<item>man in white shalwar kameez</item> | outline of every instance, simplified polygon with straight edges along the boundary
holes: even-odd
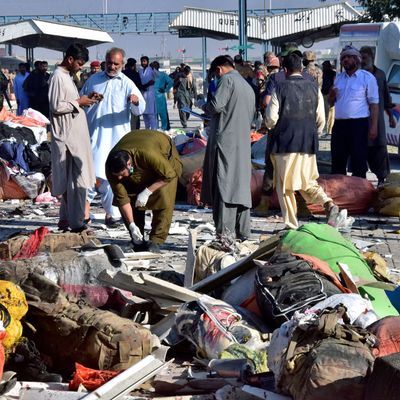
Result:
[[[138,88],[122,71],[125,54],[123,50],[118,48],[111,48],[106,55],[106,69],[91,76],[85,83],[80,94],[96,97],[97,103],[86,109],[96,174],[96,189],[89,192],[88,201],[92,201],[97,191],[101,196],[103,208],[106,212],[106,225],[112,226],[117,224],[120,217],[119,208],[112,206],[113,194],[105,173],[105,163],[111,149],[119,142],[122,137],[131,131],[130,119],[132,114],[139,115],[144,112],[146,103]]]
[[[95,177],[87,121],[83,107],[92,105],[95,101],[87,96],[79,97],[77,89],[72,79],[71,74],[79,71],[88,59],[88,50],[80,44],[73,44],[67,49],[65,58],[52,75],[49,84],[49,98],[50,118],[52,129],[51,151],[52,163],[52,195],[57,196],[62,196],[60,211],[59,229],[66,229],[70,226],[72,232],[80,232],[86,228],[84,221],[85,204],[87,195],[87,190],[94,185]]]
[[[146,107],[143,116],[144,123],[146,129],[157,130],[158,128],[156,101],[154,86],[155,80],[155,72],[152,67],[149,66],[149,58],[146,56],[142,56],[140,62],[141,60],[141,67],[139,70],[142,86],[142,93],[146,103]]]
[[[284,58],[283,65],[286,75],[286,80],[278,83],[266,111],[265,117],[267,128],[272,129],[270,142],[271,150],[271,160],[274,167],[274,185],[276,189],[285,225],[291,229],[298,229],[297,210],[295,191],[299,191],[302,197],[309,203],[314,203],[323,205],[327,214],[329,224],[334,224],[338,213],[338,208],[319,185],[316,179],[319,177],[316,159],[316,152],[318,148],[318,133],[322,132],[325,124],[324,105],[322,94],[315,83],[304,79],[301,74],[301,58],[296,54],[290,54]]]

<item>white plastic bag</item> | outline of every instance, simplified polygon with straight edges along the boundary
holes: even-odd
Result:
[[[347,314],[350,320],[350,323],[356,325],[356,320],[358,326],[364,328],[373,322],[379,319],[375,313],[371,301],[362,297],[358,294],[354,293],[344,293],[342,294],[335,294],[311,307],[307,312],[317,312],[318,310],[322,310],[329,307],[333,308],[342,303],[347,309]],[[367,314],[369,318],[360,318],[363,314]]]

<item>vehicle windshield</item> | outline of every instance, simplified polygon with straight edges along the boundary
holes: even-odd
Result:
[[[400,65],[396,64],[392,66],[392,68],[389,75],[388,83],[389,89],[394,90],[392,91],[400,92]]]

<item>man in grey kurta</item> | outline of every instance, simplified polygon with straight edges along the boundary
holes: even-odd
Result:
[[[50,80],[49,90],[50,118],[52,129],[51,153],[52,159],[52,195],[62,197],[61,201],[59,227],[64,230],[70,227],[72,232],[79,232],[85,229],[84,214],[87,189],[94,186],[95,178],[89,132],[85,113],[82,107],[93,105],[97,101],[86,96],[80,97],[70,74],[79,71],[88,59],[88,50],[78,43],[70,46],[63,61],[56,69]]]
[[[234,64],[231,56],[219,56],[212,61],[210,71],[216,75],[219,80],[216,93],[204,107],[204,111],[211,116],[209,135],[203,169],[203,178],[201,198],[203,202],[213,206],[213,217],[216,227],[217,235],[236,234],[237,238],[244,239],[250,235],[251,181],[251,151],[250,136],[251,124],[255,111],[255,95],[251,87],[234,68]]]

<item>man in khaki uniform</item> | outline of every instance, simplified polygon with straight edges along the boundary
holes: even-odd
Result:
[[[321,89],[323,80],[322,81],[323,76],[322,71],[319,67],[315,65],[316,58],[316,54],[314,52],[310,51],[305,51],[303,54],[303,61],[304,69],[314,78],[318,85],[318,88]]]
[[[106,162],[106,174],[114,195],[113,205],[118,206],[124,221],[131,235],[135,251],[148,250],[154,252],[160,252],[159,245],[165,242],[172,219],[178,179],[182,172],[182,165],[175,147],[168,136],[161,132],[149,130],[131,131],[121,139],[111,151]],[[153,210],[152,227],[150,234],[150,243],[146,243],[143,239],[145,220],[145,209]]]

